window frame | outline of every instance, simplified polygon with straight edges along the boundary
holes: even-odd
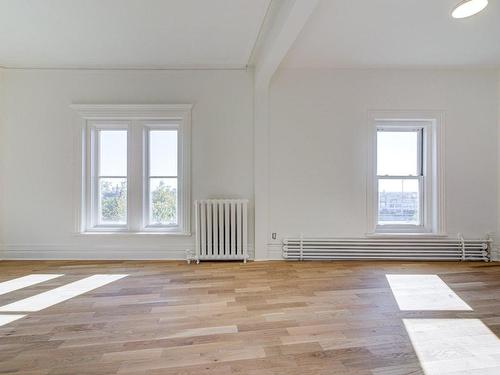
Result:
[[[369,132],[367,194],[367,236],[401,236],[409,235],[446,236],[444,216],[444,166],[442,160],[444,152],[443,136],[444,128],[444,113],[437,111],[370,111],[368,116]],[[377,169],[377,137],[379,129],[399,131],[414,131],[422,128],[419,145],[420,153],[419,167],[417,171],[421,176],[412,177],[408,176],[379,176]],[[392,178],[419,179],[420,210],[419,214],[420,218],[418,225],[410,224],[391,224],[379,225],[378,221],[379,179]]]
[[[429,125],[410,122],[402,125],[398,122],[393,123],[389,122],[377,122],[376,127],[375,159],[376,171],[375,181],[376,217],[376,226],[375,231],[380,233],[383,232],[391,233],[404,232],[417,232],[421,233],[430,232],[428,225],[429,220],[427,214],[429,209],[426,197],[426,188],[427,178],[425,171],[429,168],[427,167],[429,156],[425,153],[426,149],[425,145],[429,129],[426,128]],[[419,189],[419,201],[418,224],[380,224],[378,211],[379,207],[379,184],[380,180],[390,180],[388,179],[413,180],[417,180]],[[417,173],[414,175],[378,175],[378,134],[383,131],[392,132],[413,132],[417,133]]]
[[[190,161],[191,121],[192,104],[170,105],[166,104],[150,105],[77,105],[70,105],[81,117],[75,130],[76,165],[82,168],[75,168],[75,217],[75,232],[81,234],[90,233],[113,234],[150,234],[191,236],[191,218],[191,165]],[[177,225],[168,227],[148,226],[144,215],[145,203],[148,191],[145,187],[146,167],[146,152],[149,156],[145,136],[147,128],[167,125],[171,127],[175,125],[177,131],[178,145],[178,188],[178,216]],[[97,129],[117,129],[126,127],[127,131],[127,224],[96,225],[96,202],[98,190],[96,185],[96,165],[98,161],[95,150],[98,145],[95,138]]]
[[[129,184],[129,154],[130,138],[129,129],[130,123],[125,121],[89,121],[87,126],[88,142],[87,156],[88,174],[88,178],[86,179],[87,203],[85,208],[87,221],[86,226],[94,231],[106,231],[110,230],[117,231],[129,231],[129,213],[130,197],[128,192]],[[100,223],[100,201],[99,192],[100,188],[99,183],[101,178],[108,177],[100,175],[100,137],[99,135],[101,131],[123,131],[124,129],[127,133],[127,176],[108,176],[111,178],[125,178],[127,181],[127,216],[125,224],[112,223],[106,224]]]
[[[183,196],[185,189],[183,182],[182,167],[183,144],[182,139],[182,132],[178,123],[174,121],[149,121],[144,124],[142,128],[143,134],[143,197],[143,231],[154,231],[177,232],[183,225],[184,219],[182,210],[179,202],[183,201]],[[151,224],[150,219],[151,208],[150,203],[150,182],[151,178],[177,178],[177,224]],[[152,176],[150,172],[151,163],[150,158],[150,132],[157,130],[175,130],[177,133],[177,176]]]

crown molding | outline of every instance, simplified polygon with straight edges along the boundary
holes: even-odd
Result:
[[[87,120],[106,119],[119,119],[123,118],[130,119],[153,119],[157,118],[166,119],[181,119],[189,115],[193,107],[193,104],[73,104],[69,106],[83,118]]]
[[[46,66],[28,65],[12,65],[0,64],[0,69],[13,70],[35,70],[50,71],[54,70],[69,71],[75,70],[76,71],[155,71],[178,71],[215,70],[247,70],[248,66],[245,64],[210,64],[204,65],[202,64],[198,65],[194,64],[178,65],[139,66],[101,65],[88,66],[84,65],[67,65],[69,66],[61,65]]]

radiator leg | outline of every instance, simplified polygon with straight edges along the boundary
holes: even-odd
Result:
[[[190,264],[192,259],[193,259],[192,251],[189,249],[187,249],[186,252],[186,260],[188,264]]]

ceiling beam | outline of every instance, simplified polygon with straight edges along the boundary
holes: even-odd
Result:
[[[319,2],[319,0],[274,0],[268,13],[268,20],[263,26],[265,32],[263,36],[264,40],[258,42],[258,50],[255,55],[254,59],[255,71],[255,81],[257,87],[268,84],[284,58]]]
[[[254,247],[256,260],[269,259],[273,257],[268,251],[268,245],[270,241],[269,218],[269,86],[272,78],[312,13],[318,4],[320,0],[273,0],[266,22],[263,26],[262,40],[257,42],[257,49],[253,57],[255,67],[254,88],[254,190],[255,212],[255,234]]]

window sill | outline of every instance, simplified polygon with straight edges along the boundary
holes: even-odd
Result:
[[[89,236],[101,236],[99,235],[107,236],[128,237],[151,236],[159,236],[164,237],[162,236],[181,237],[189,237],[193,234],[190,232],[173,232],[151,231],[141,231],[137,232],[125,231],[86,231],[82,232],[74,233],[75,236],[80,236],[84,237]]]
[[[375,232],[373,233],[366,233],[364,236],[374,238],[372,237],[379,238],[417,238],[415,237],[422,238],[445,238],[449,235],[445,233],[432,233],[426,232],[404,233],[391,233],[381,232],[379,233]]]

